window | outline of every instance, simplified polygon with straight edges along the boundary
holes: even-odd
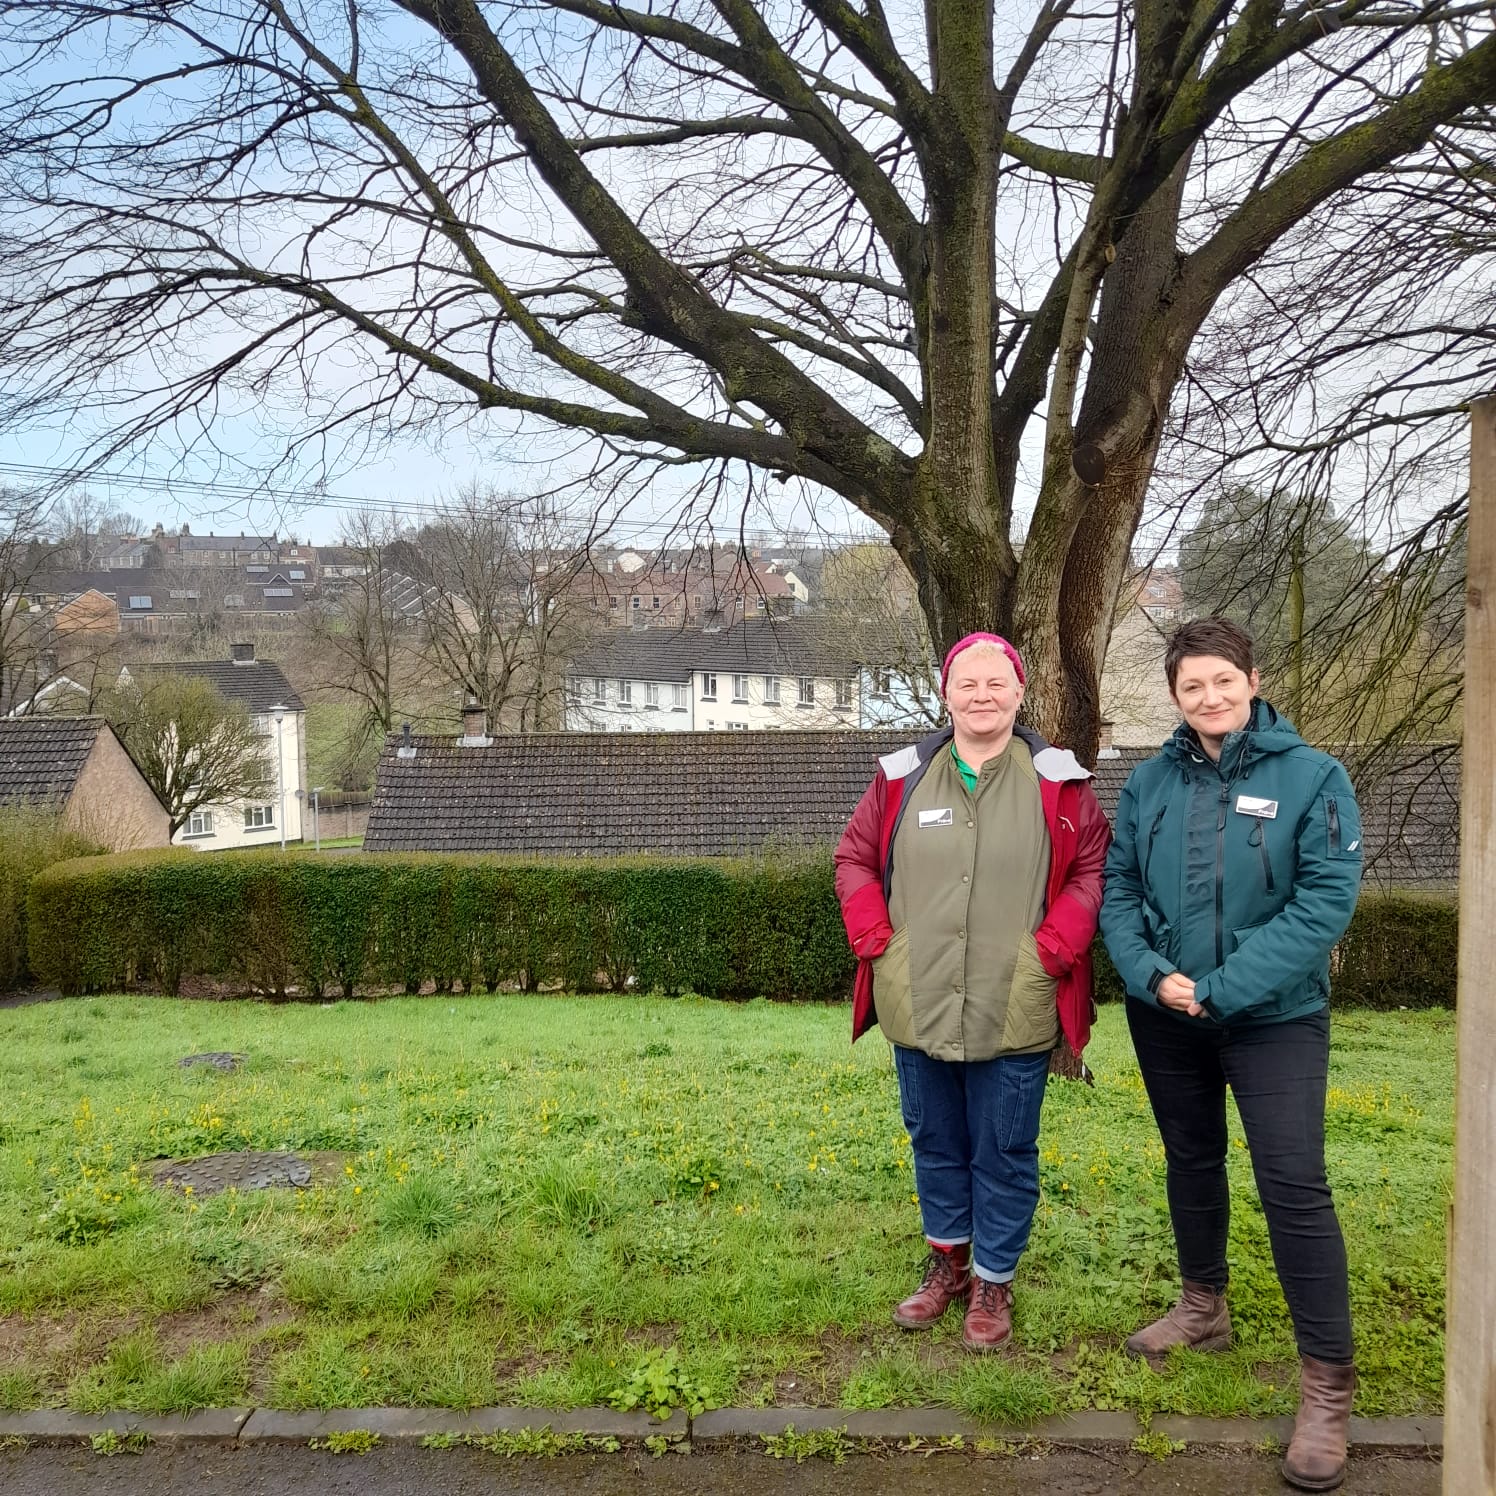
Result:
[[[652,606],[652,610],[659,610],[661,605],[660,597],[654,595],[651,600]]]
[[[702,696],[704,700],[716,701],[717,697],[717,678],[715,672],[703,672],[702,679]]]
[[[660,688],[658,683],[648,682],[645,686],[645,705],[647,709],[658,710],[660,703]]]
[[[620,705],[632,705],[632,681],[620,680],[618,684]]]
[[[672,689],[672,710],[679,711],[686,711],[688,704],[688,688],[682,684],[673,684]]]
[[[836,706],[840,709],[846,709],[852,707],[852,684],[849,680],[839,679],[836,683]]]
[[[252,575],[268,573],[269,569],[268,565],[248,565],[245,572]],[[220,552],[220,557],[224,554]]]
[[[258,805],[256,806],[246,806],[244,810],[244,826],[246,830],[273,828],[274,824],[273,807],[269,805]]]
[[[798,680],[798,706],[813,706],[815,701],[814,682],[813,678],[801,676]]]
[[[148,595],[132,595],[129,599],[129,607],[132,609],[138,609],[149,610],[152,606],[152,597]]]
[[[594,702],[606,702],[606,683],[605,678],[597,677],[592,680],[592,698]]]
[[[262,594],[267,598],[290,598],[294,596],[294,590],[290,587],[265,587]]]
[[[172,600],[198,600],[200,596],[200,592],[196,590],[180,589],[171,589],[169,595]]]
[[[725,725],[726,730],[735,731],[745,731],[749,730],[749,725],[747,722],[735,721],[727,721]]]
[[[292,581],[304,581],[306,574],[304,569],[290,569],[288,578]]]
[[[638,595],[632,595],[630,599],[631,610],[638,611],[642,609],[642,597]]]
[[[881,697],[886,697],[890,694],[891,680],[889,668],[874,667],[871,672],[871,691],[874,696]]]
[[[610,610],[618,610],[620,606],[620,600],[618,596],[614,595],[609,595],[609,604]]]
[[[190,815],[186,831],[187,836],[208,836],[214,834],[214,825],[213,812],[209,810],[196,810]]]
[[[781,701],[779,677],[775,676],[765,676],[764,681],[764,692],[766,705],[779,705]]]
[[[239,593],[225,594],[224,601],[225,606],[230,607],[242,607],[244,604],[244,595]]]
[[[748,701],[748,676],[740,674],[734,674],[732,678],[733,692],[733,702],[744,703]]]

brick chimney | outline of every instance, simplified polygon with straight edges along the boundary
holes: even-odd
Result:
[[[1099,724],[1099,736],[1098,759],[1104,758],[1108,759],[1120,757],[1120,751],[1113,746],[1113,735],[1114,723],[1109,720],[1102,720]]]
[[[463,733],[460,746],[488,746],[491,741],[488,735],[485,709],[471,696],[467,699],[462,711]]]
[[[255,645],[251,642],[241,642],[232,644],[232,660],[235,665],[246,665],[255,663]]]

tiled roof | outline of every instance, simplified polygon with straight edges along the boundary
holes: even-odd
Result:
[[[172,674],[207,679],[230,701],[241,702],[251,713],[265,713],[278,704],[292,711],[304,711],[304,704],[278,665],[272,662],[257,661],[238,663],[230,661],[191,661],[131,663],[126,666],[131,676],[140,679],[152,674]]]
[[[488,851],[509,853],[610,855],[643,852],[693,856],[727,855],[761,848],[766,841],[825,842],[837,837],[873,776],[878,756],[915,739],[902,730],[663,733],[573,733],[495,736],[486,747],[460,745],[456,737],[415,737],[415,757],[399,758],[400,739],[390,738],[377,767],[374,800],[364,847],[368,851]],[[1362,794],[1368,883],[1375,886],[1450,887],[1458,874],[1458,750],[1443,750],[1398,764]],[[1106,815],[1113,816],[1126,778],[1152,751],[1130,747],[1097,762],[1095,786]]]
[[[709,669],[727,673],[810,674],[823,677],[844,677],[853,674],[859,657],[854,643],[820,620],[749,619],[719,631],[657,628],[623,631],[598,640],[578,654],[571,667],[575,675],[663,681],[688,680],[693,670]]]
[[[61,805],[70,797],[101,729],[105,727],[102,717],[25,716],[0,719],[0,803],[32,802],[47,805]]]

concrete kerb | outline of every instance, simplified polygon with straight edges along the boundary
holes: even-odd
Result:
[[[337,1433],[367,1431],[387,1443],[418,1443],[427,1438],[478,1438],[548,1428],[554,1433],[635,1443],[660,1435],[672,1443],[757,1443],[793,1428],[798,1434],[839,1429],[850,1439],[893,1445],[961,1438],[969,1447],[978,1439],[1061,1444],[1073,1447],[1129,1445],[1146,1427],[1130,1413],[1088,1410],[1022,1427],[986,1425],[938,1408],[859,1411],[820,1408],[718,1409],[691,1418],[681,1409],[662,1422],[643,1413],[594,1408],[571,1410],[491,1407],[462,1412],[443,1409],[376,1408],[289,1412],[240,1408],[161,1417],[119,1412],[91,1415],[53,1410],[0,1414],[0,1439],[19,1438],[38,1443],[77,1443],[110,1431],[122,1436],[140,1434],[150,1441],[231,1444],[307,1443]],[[1193,1447],[1240,1447],[1287,1443],[1292,1420],[1209,1418],[1160,1415],[1147,1428]],[[1443,1451],[1441,1418],[1351,1419],[1350,1448],[1361,1453],[1434,1455]]]

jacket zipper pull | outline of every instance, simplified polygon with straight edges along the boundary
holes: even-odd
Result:
[[[1327,799],[1326,808],[1326,813],[1329,842],[1329,851],[1331,856],[1339,856],[1340,850],[1340,830],[1337,801],[1334,797]]]

